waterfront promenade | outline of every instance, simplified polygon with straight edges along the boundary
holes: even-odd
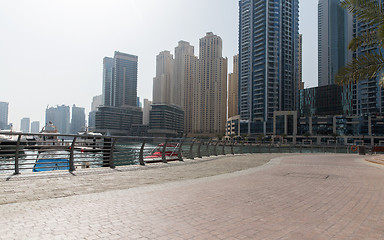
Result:
[[[162,164],[122,167],[115,169],[89,169],[76,171],[71,174],[67,172],[42,174],[0,175],[0,239],[384,239],[384,170],[381,166],[366,162],[362,156],[324,154],[320,155],[280,154],[257,154],[249,155],[222,156]]]

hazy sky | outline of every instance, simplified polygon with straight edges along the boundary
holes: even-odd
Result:
[[[198,55],[198,42],[208,31],[218,35],[223,39],[223,56],[228,58],[228,70],[232,73],[232,56],[238,53],[238,0],[77,0],[14,0],[0,2],[0,101],[9,102],[9,120],[18,130],[21,118],[30,117],[32,121],[39,120],[42,128],[45,120],[45,110],[47,106],[64,105],[85,107],[88,114],[93,96],[100,95],[102,91],[102,59],[106,56],[113,57],[114,51],[119,51],[139,56],[138,95],[141,99],[145,98],[152,99],[152,80],[155,74],[155,56],[164,49],[173,52],[179,41],[184,40],[195,46],[195,55]],[[303,33],[303,78],[306,87],[317,86],[317,0],[300,0],[300,33]]]

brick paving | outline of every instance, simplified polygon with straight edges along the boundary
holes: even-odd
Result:
[[[384,239],[384,169],[367,162],[361,157],[354,155],[287,155],[277,158],[280,155],[255,155],[233,156],[201,161],[197,164],[179,163],[165,167],[155,167],[117,172],[96,172],[83,174],[79,171],[76,176],[59,175],[51,176],[1,178],[1,199],[9,194],[3,190],[3,185],[10,191],[9,186],[44,189],[40,185],[51,186],[46,193],[37,193],[38,198],[25,199],[26,195],[19,193],[19,197],[0,202],[0,239],[320,239]],[[66,182],[71,190],[56,185],[58,180]],[[104,180],[113,183],[119,182],[123,186],[117,187],[112,184],[104,184]],[[147,176],[146,181],[140,182],[140,177],[131,177],[132,175]],[[84,184],[77,180],[94,179]],[[140,183],[127,185],[128,181]],[[154,174],[152,180],[148,174]],[[55,195],[55,190],[61,194]],[[78,185],[80,190],[76,191]]]

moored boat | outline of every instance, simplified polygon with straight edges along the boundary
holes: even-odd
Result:
[[[166,161],[171,161],[180,160],[179,151],[180,146],[177,142],[177,144],[172,143],[168,143],[165,145],[165,149],[164,153]],[[164,147],[164,143],[160,143],[159,145],[154,148],[151,152],[149,156],[144,157],[145,162],[149,163],[162,162],[163,159],[162,159]]]

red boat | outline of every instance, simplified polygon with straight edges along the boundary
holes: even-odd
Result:
[[[179,143],[175,144],[171,143],[167,143],[165,147],[165,157],[167,161],[172,161],[179,160],[179,154],[178,154],[180,146],[179,147]],[[145,162],[151,163],[158,162],[162,162],[162,155],[164,147],[164,143],[161,143],[151,151],[150,155],[145,157]]]

